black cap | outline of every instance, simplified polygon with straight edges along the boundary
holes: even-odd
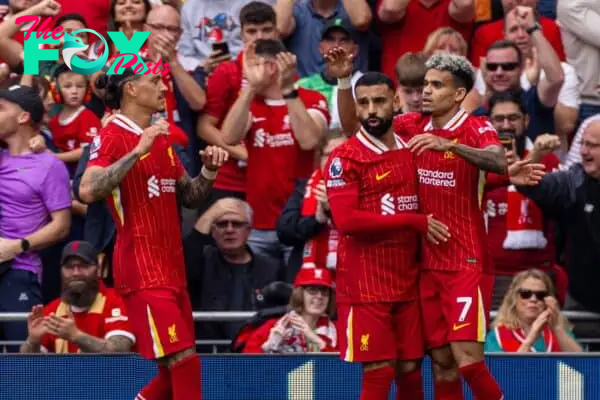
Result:
[[[12,103],[19,105],[24,111],[28,112],[33,123],[40,123],[43,119],[45,111],[42,100],[37,89],[27,86],[13,85],[9,89],[0,91],[0,99],[4,99]]]
[[[352,40],[356,42],[356,38],[354,36],[354,29],[350,23],[343,18],[339,17],[328,19],[323,28],[321,36],[321,41],[331,30],[341,30],[345,32],[350,38]]]
[[[65,262],[68,257],[77,257],[89,264],[97,264],[98,260],[98,254],[94,248],[89,242],[83,241],[74,241],[69,243],[64,247],[61,258],[61,266]]]

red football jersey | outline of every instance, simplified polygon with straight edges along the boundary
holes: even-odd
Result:
[[[52,134],[53,142],[60,151],[67,152],[76,149],[90,143],[98,134],[101,128],[101,121],[95,114],[84,106],[82,106],[72,115],[65,119],[60,118],[60,113],[53,117],[48,123],[48,127]]]
[[[243,86],[243,69],[242,65],[243,51],[236,59],[219,64],[209,76],[207,80],[206,89],[206,104],[203,110],[204,113],[217,119],[218,123],[217,127],[221,128],[224,119],[237,98]],[[213,188],[242,192],[246,192],[246,162],[231,158],[220,168]]]
[[[409,0],[405,14],[400,21],[389,24],[379,22],[378,26],[381,32],[382,42],[381,67],[383,72],[396,81],[395,65],[398,59],[407,52],[418,52],[422,51],[430,34],[441,27],[452,27],[462,34],[466,41],[469,42],[473,25],[472,23],[460,23],[452,19],[449,13],[449,7],[451,0],[441,0],[428,7],[424,6],[420,0]],[[381,6],[383,0],[378,0],[377,9]]]
[[[493,269],[487,247],[485,226],[482,208],[482,200],[485,181],[485,175],[477,167],[451,152],[438,152],[430,150],[415,158],[419,183],[419,193],[421,212],[427,215],[431,214],[449,227],[451,237],[447,243],[435,245],[423,240],[422,260],[424,269],[448,271],[470,269],[484,271]],[[394,120],[394,129],[397,134],[407,138],[428,131],[461,144],[480,149],[492,145],[500,145],[496,131],[486,119],[471,116],[462,109],[441,129],[434,130],[429,116],[413,113],[397,116]]]
[[[116,226],[117,234],[113,260],[115,287],[121,294],[148,288],[174,288],[179,289],[186,286],[185,270],[182,243],[180,220],[176,195],[176,181],[185,173],[181,162],[165,136],[158,136],[153,144],[150,152],[141,157],[113,192],[108,201]],[[99,136],[95,138],[91,148],[89,166],[107,167],[123,157],[134,149],[143,130],[134,122],[119,113],[107,126],[102,129]]]
[[[379,215],[391,215],[403,213],[417,214],[419,206],[416,173],[412,154],[400,138],[396,137],[397,150],[390,150],[379,140],[361,130],[356,135],[334,150],[325,169],[325,178],[328,195],[331,199],[349,192],[357,192],[358,197],[356,207],[360,210]],[[418,271],[417,258],[419,232],[409,229],[398,229],[386,232],[358,234],[342,234],[338,246],[338,261],[336,269],[336,298],[339,302],[354,303],[398,301],[407,301],[417,297],[417,285]],[[332,199],[332,213],[336,216],[335,203]]]
[[[81,310],[62,302],[60,298],[56,299],[44,307],[44,315],[47,316],[53,313],[60,317],[67,317],[69,313],[69,307],[76,325],[78,329],[85,333],[94,337],[106,339],[118,335],[130,338],[135,345],[136,340],[129,323],[127,312],[121,299],[114,290],[100,285],[100,290],[90,308],[86,310]],[[77,353],[81,352],[78,346],[74,343],[68,342],[47,332],[41,339],[41,348],[43,352],[56,353]]]
[[[248,150],[248,161],[247,170],[248,176],[253,177],[247,182],[246,191],[246,200],[254,209],[253,227],[257,229],[271,230],[275,229],[276,222],[284,206],[294,189],[296,178],[309,178],[314,170],[315,156],[314,151],[306,151],[301,149],[293,133],[285,100],[275,100],[256,98],[250,108],[251,125],[245,139],[245,143]],[[298,88],[299,96],[309,113],[322,117],[328,127],[330,119],[327,101],[324,96],[315,91]]]

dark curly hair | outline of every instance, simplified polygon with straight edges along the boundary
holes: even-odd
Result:
[[[135,74],[131,68],[126,68],[122,74],[118,75],[117,74],[111,75],[105,74],[98,77],[95,83],[96,89],[105,90],[105,92],[103,100],[105,105],[112,110],[116,110],[120,109],[123,96],[123,85],[127,82],[139,79],[142,75]]]

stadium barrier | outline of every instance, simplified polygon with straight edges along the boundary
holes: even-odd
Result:
[[[355,400],[359,398],[361,374],[359,365],[346,363],[331,355],[291,356],[210,355],[202,357],[203,400]],[[25,400],[131,400],[157,371],[153,362],[131,355],[0,355],[0,399]],[[600,356],[588,354],[563,354],[559,356],[544,354],[528,354],[524,355],[491,355],[487,357],[488,365],[504,390],[506,400],[600,400]],[[426,400],[432,400],[432,380],[429,360],[425,360],[423,368]],[[465,387],[465,399],[472,400],[472,394]]]

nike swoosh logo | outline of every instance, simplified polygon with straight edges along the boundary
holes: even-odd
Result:
[[[470,323],[466,323],[462,324],[454,324],[453,327],[453,331],[457,331],[470,325],[472,324]]]
[[[376,177],[376,181],[379,181],[383,179],[388,176],[391,172],[392,171],[388,171],[382,174],[377,174]]]

